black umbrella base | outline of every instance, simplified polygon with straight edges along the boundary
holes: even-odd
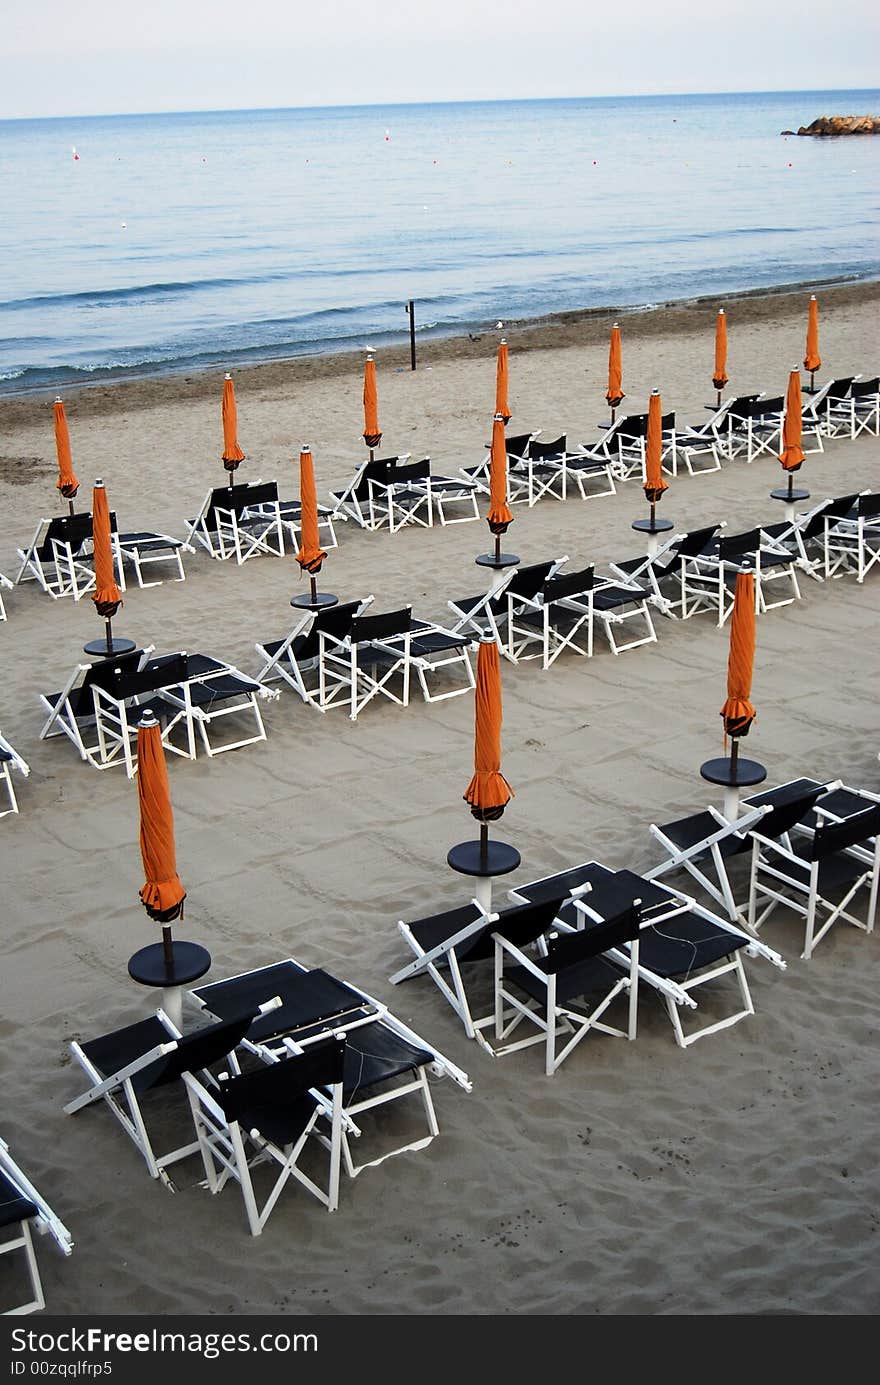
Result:
[[[163,943],[158,942],[142,948],[129,959],[128,968],[130,976],[141,984],[156,987],[162,987],[188,984],[204,976],[212,964],[211,955],[203,946],[189,941],[176,940],[171,943],[171,953],[170,966]]]
[[[642,518],[632,522],[631,526],[634,531],[649,534],[653,534],[667,532],[673,528],[674,524],[672,520],[667,518],[655,517],[653,523],[650,518]]]
[[[475,563],[478,565],[495,569],[502,569],[518,565],[520,561],[519,556],[511,553],[501,553],[497,555],[494,553],[479,554],[475,559]]]
[[[738,814],[740,790],[745,787],[752,787],[763,782],[767,777],[767,769],[759,763],[751,760],[737,758],[736,762],[730,757],[720,757],[704,762],[700,769],[701,775],[707,782],[721,786],[723,790],[723,812],[728,821],[734,820]]]
[[[137,646],[132,639],[113,637],[109,649],[106,638],[102,638],[91,641],[84,646],[84,653],[90,657],[98,658],[107,657],[112,657],[132,652]]]
[[[480,840],[461,843],[451,848],[447,856],[447,862],[452,869],[462,874],[486,878],[509,873],[516,869],[521,863],[520,853],[507,843],[491,839],[486,845],[485,854],[481,849]]]
[[[309,592],[293,597],[290,602],[291,607],[316,611],[329,608],[338,604],[339,597],[330,593],[316,592],[314,598]]]
[[[182,986],[188,985],[204,976],[212,964],[212,957],[205,948],[193,942],[176,940],[171,943],[171,957],[169,962],[163,942],[155,943],[141,949],[130,958],[128,964],[129,975],[140,984],[150,987],[163,988],[162,1007],[178,1029],[182,1029]]]

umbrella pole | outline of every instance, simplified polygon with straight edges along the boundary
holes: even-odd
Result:
[[[313,605],[317,605],[317,595],[316,576],[310,573],[310,580],[311,600]]]
[[[73,516],[75,514],[75,510],[74,503],[73,499],[68,499],[69,516]]]
[[[166,965],[169,970],[173,967],[174,959],[172,933],[170,924],[162,924],[162,939],[163,955]]]
[[[650,503],[650,533],[656,533],[656,503],[652,500]]]
[[[720,407],[721,403],[721,394],[722,394],[721,390],[716,390],[716,408]]]
[[[611,424],[613,425],[615,421],[616,417],[616,407],[611,406]]]
[[[496,567],[500,567],[501,553],[501,534],[498,532],[495,536],[495,563]]]
[[[107,657],[112,657],[113,653],[113,646],[111,622],[111,617],[105,617],[105,628],[106,650]]]

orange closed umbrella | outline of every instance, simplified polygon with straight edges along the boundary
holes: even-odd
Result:
[[[378,420],[378,407],[375,363],[372,355],[368,355],[364,369],[363,401],[364,411],[364,431],[363,435],[366,446],[370,449],[371,459],[373,450],[381,444],[382,434]]]
[[[69,432],[63,402],[58,396],[54,404],[54,428],[58,467],[58,476],[57,487],[64,498],[68,500],[71,515],[74,511],[72,502],[78,491],[79,483],[73,469]]]
[[[746,735],[756,715],[755,709],[750,700],[756,638],[755,601],[755,580],[752,572],[741,572],[737,575],[731,624],[727,684],[727,698],[720,713],[724,721],[725,749],[727,735],[733,739],[733,753],[735,757],[738,737]]]
[[[609,352],[607,400],[612,412],[612,422],[614,422],[615,412],[625,395],[622,386],[622,365],[621,342],[619,325],[614,323],[611,330]]]
[[[819,352],[819,337],[818,304],[815,295],[811,295],[809,306],[808,322],[806,340],[806,350],[803,365],[811,374],[810,392],[814,390],[814,374],[821,366],[821,358]]]
[[[715,361],[712,382],[717,392],[717,404],[720,405],[721,399],[721,393],[728,381],[728,376],[726,372],[727,356],[727,339],[726,316],[724,309],[719,309],[716,320],[715,349]]]
[[[783,449],[779,456],[782,466],[789,474],[789,485],[793,472],[799,469],[805,458],[805,453],[801,444],[802,438],[802,402],[799,370],[795,367],[791,369],[787,391],[785,415],[782,438]]]
[[[479,646],[475,690],[475,725],[474,774],[463,797],[470,806],[472,815],[484,824],[499,819],[514,792],[501,772],[501,742],[502,708],[499,652],[496,640],[482,640]]]
[[[223,460],[224,467],[230,474],[235,472],[241,461],[245,459],[245,455],[240,448],[237,439],[237,413],[233,383],[231,375],[227,373],[224,382],[222,402],[222,418],[224,439]]]
[[[95,483],[93,494],[92,527],[93,555],[96,587],[92,597],[99,615],[109,621],[122,603],[121,593],[116,581],[112,548],[110,515],[106,491],[103,481],[99,479]]]
[[[300,455],[300,506],[301,546],[295,557],[301,569],[314,576],[318,573],[327,554],[320,546],[319,540],[317,498],[312,454],[308,445],[304,445]]]
[[[496,393],[495,414],[501,416],[505,425],[510,421],[511,415],[508,396],[509,379],[508,372],[508,347],[505,339],[502,339],[499,345],[497,356],[496,381]]]
[[[654,504],[661,499],[664,491],[668,488],[662,473],[662,406],[659,391],[655,390],[650,395],[647,428],[645,458],[645,482],[643,487],[645,494],[653,509]]]
[[[500,413],[495,415],[493,423],[489,473],[490,489],[490,505],[486,520],[493,535],[499,536],[506,531],[513,518],[507,503],[507,460],[504,417]]]
[[[152,725],[139,725],[137,736],[137,779],[140,816],[140,846],[146,881],[138,894],[150,918],[165,924],[183,916],[183,904],[186,894],[177,873],[173,817],[165,756],[159,723],[154,720]]]

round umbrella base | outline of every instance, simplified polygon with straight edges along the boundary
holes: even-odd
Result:
[[[772,490],[770,494],[771,499],[783,501],[802,501],[810,498],[810,492],[804,488],[792,489],[790,492],[787,487]]]
[[[483,850],[479,839],[458,844],[449,850],[446,863],[456,872],[476,878],[475,897],[479,903],[487,912],[491,911],[492,897],[492,879],[496,876],[507,874],[516,869],[521,863],[520,853],[507,843],[490,839]]]
[[[719,785],[724,789],[723,806],[724,816],[730,821],[738,815],[740,790],[744,787],[752,787],[763,782],[767,777],[767,769],[758,762],[746,759],[739,759],[734,763],[731,757],[720,757],[704,762],[700,769],[701,776],[709,783]]]
[[[502,569],[518,565],[520,561],[519,556],[511,553],[501,553],[497,556],[493,553],[479,554],[475,559],[475,563],[478,565],[495,569]]]
[[[125,654],[131,652],[137,647],[134,641],[130,639],[113,637],[109,649],[106,638],[97,639],[88,643],[84,646],[84,653],[89,656],[97,658],[108,657]]]
[[[163,1008],[177,1028],[181,1028],[182,1010],[182,998],[181,987],[199,979],[209,970],[212,962],[211,956],[205,948],[196,943],[175,940],[171,944],[171,958],[169,963],[164,946],[160,941],[142,948],[129,959],[128,966],[129,975],[140,984],[163,989]]]
[[[649,534],[656,534],[669,531],[675,526],[671,519],[665,518],[655,517],[653,524],[650,518],[639,519],[632,522],[631,527],[634,531]]]
[[[317,592],[313,600],[311,594],[297,595],[288,603],[294,608],[311,610],[316,611],[329,608],[338,604],[339,597],[330,593]]]

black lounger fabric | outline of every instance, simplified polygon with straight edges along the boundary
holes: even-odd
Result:
[[[38,1214],[38,1209],[32,1201],[23,1195],[7,1175],[0,1170],[0,1226],[6,1226],[32,1218]]]

